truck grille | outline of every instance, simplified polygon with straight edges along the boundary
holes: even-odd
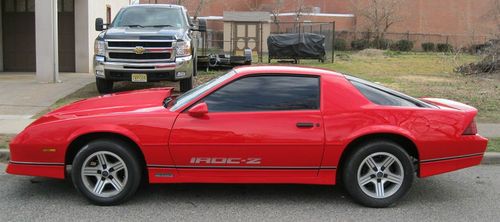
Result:
[[[150,53],[138,54],[132,53],[114,52],[109,52],[109,58],[114,59],[120,59],[139,60],[158,59],[158,60],[165,59],[170,59],[171,57],[171,53]]]
[[[136,48],[134,47],[141,46],[146,48],[149,47],[172,47],[172,42],[127,42],[113,41],[109,41],[108,43],[108,47],[131,47]]]

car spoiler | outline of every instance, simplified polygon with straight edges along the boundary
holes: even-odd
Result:
[[[477,113],[477,109],[471,106],[458,102],[452,100],[437,98],[421,98],[421,100],[438,106],[443,107],[459,110],[467,112],[472,112]]]

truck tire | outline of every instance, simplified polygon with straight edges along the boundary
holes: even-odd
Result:
[[[193,76],[190,77],[185,79],[182,79],[180,82],[180,91],[183,93],[188,91],[193,88]]]
[[[97,89],[100,94],[104,94],[111,93],[113,90],[113,81],[100,78],[96,78],[96,83]]]

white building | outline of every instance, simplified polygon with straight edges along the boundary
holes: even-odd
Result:
[[[35,72],[38,82],[58,82],[58,72],[72,72],[89,73],[92,68],[92,59],[94,51],[94,40],[98,33],[95,29],[94,24],[95,18],[100,17],[107,21],[111,21],[120,8],[130,4],[134,0],[0,0],[0,71],[7,72]]]

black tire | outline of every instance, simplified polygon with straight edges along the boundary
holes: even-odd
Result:
[[[364,143],[359,146],[348,156],[343,165],[342,174],[342,181],[345,188],[354,200],[356,202],[365,206],[377,208],[381,208],[390,206],[407,194],[413,182],[415,175],[414,166],[410,157],[398,144],[389,141],[381,140],[377,140]],[[387,183],[387,177],[390,172],[396,168],[400,168],[401,165],[403,169],[399,169],[399,176],[403,176],[400,185],[391,182]],[[393,169],[380,167],[384,160],[384,154],[391,154],[385,157],[391,156],[396,158],[399,162],[394,161],[394,164],[389,166]],[[365,186],[360,186],[361,180],[358,184],[358,173],[368,170],[365,175],[369,175],[372,182],[368,182]],[[376,197],[370,196],[369,192],[362,189],[369,190],[372,184],[375,192],[384,193],[391,188],[392,193],[386,197]],[[372,156],[377,164],[376,168],[380,173],[369,170],[367,162],[363,162],[371,156]],[[379,183],[384,187],[383,192],[375,189]],[[382,155],[377,156],[378,153]]]
[[[96,78],[96,83],[97,89],[100,94],[105,94],[112,93],[113,91],[113,81],[100,78]]]
[[[193,57],[193,72],[192,76],[197,76],[198,66],[198,61],[196,53],[195,54]]]
[[[141,181],[141,166],[139,161],[134,154],[135,153],[129,151],[129,145],[126,143],[118,140],[100,139],[91,142],[84,146],[76,155],[73,161],[73,164],[71,172],[71,176],[73,183],[77,190],[81,193],[93,204],[104,206],[114,205],[122,203],[129,199],[137,190]],[[83,166],[91,155],[98,153],[110,153],[115,155],[122,159],[127,173],[126,182],[121,184],[121,185],[125,184],[117,194],[107,197],[98,196],[86,187],[82,173]],[[102,190],[109,189],[114,189],[112,183],[104,184]],[[112,175],[112,168],[110,165],[107,171],[109,171],[109,175]],[[110,177],[102,180],[114,179]],[[93,164],[91,158],[89,163]],[[99,160],[97,160],[97,165],[99,165]],[[95,181],[99,181],[98,176]]]
[[[184,79],[180,80],[180,92],[182,92],[183,93],[188,91],[192,89],[193,87],[193,81],[194,77],[192,75],[191,77]]]

